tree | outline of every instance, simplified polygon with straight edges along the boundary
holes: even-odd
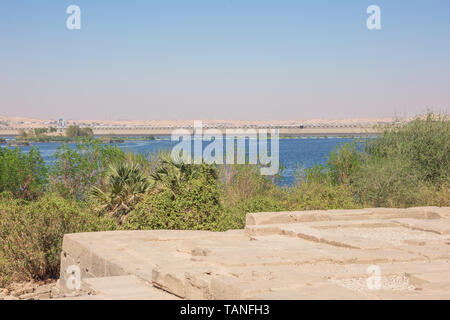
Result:
[[[92,137],[93,135],[93,130],[90,128],[80,128],[79,126],[75,125],[70,125],[66,130],[66,136],[73,138],[78,137]]]
[[[142,167],[138,164],[132,161],[122,161],[120,162],[115,162],[111,164],[105,178],[104,185],[105,185],[104,190],[97,187],[93,187],[93,195],[102,205],[102,209],[106,210],[111,215],[117,217],[121,217],[123,222],[125,217],[135,206],[141,199],[144,194],[150,189],[150,183],[146,176]]]
[[[47,185],[48,179],[48,170],[42,157],[38,149],[33,147],[28,153],[22,153],[18,148],[14,149],[2,148],[0,146],[0,193],[5,191],[10,192],[16,197],[31,200],[36,198],[43,193]]]
[[[48,128],[35,128],[34,131],[34,135],[37,136],[38,136],[48,133]]]

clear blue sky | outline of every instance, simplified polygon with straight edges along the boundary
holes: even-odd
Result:
[[[0,7],[0,115],[46,118],[62,116],[75,119],[298,119],[321,117],[361,117],[414,115],[427,109],[450,110],[450,0],[413,1],[401,0],[328,0],[188,0],[105,1],[95,0],[2,0]],[[382,30],[370,32],[366,27],[366,8],[372,4],[381,6]],[[81,30],[66,29],[66,7],[76,3],[81,9]]]

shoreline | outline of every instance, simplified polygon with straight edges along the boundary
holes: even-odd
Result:
[[[294,129],[279,128],[279,138],[284,137],[321,136],[361,136],[376,135],[380,131],[374,128],[362,127],[355,127],[353,128],[292,128]],[[158,129],[115,129],[93,129],[94,136],[110,136],[112,137],[119,136],[125,137],[130,136],[146,136],[150,135],[155,136],[171,136],[174,130],[182,128]],[[20,136],[20,129],[0,129],[0,137]],[[223,134],[228,129],[257,130],[260,128],[222,128]],[[193,129],[184,129],[191,133],[193,135]]]

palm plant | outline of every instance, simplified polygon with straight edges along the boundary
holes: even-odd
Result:
[[[103,185],[103,190],[97,187],[94,187],[92,193],[93,197],[101,203],[101,208],[113,216],[118,217],[123,221],[126,216],[142,198],[144,194],[148,192],[151,185],[149,180],[146,176],[141,165],[129,160],[125,161],[112,163],[107,171]]]
[[[160,187],[168,189],[175,196],[178,191],[183,183],[188,180],[192,173],[193,166],[188,164],[183,163],[179,163],[175,161],[168,155],[161,155],[160,157],[159,164],[150,176]]]
[[[201,177],[209,181],[216,181],[218,177],[218,172],[216,166],[203,163],[199,165],[174,161],[169,154],[160,154],[158,163],[150,176],[154,183],[161,189],[168,190],[174,199],[186,183],[188,183],[194,179]]]

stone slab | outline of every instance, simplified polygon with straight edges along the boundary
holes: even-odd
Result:
[[[248,214],[246,230],[235,230],[219,233],[200,231],[127,231],[69,234],[64,237],[61,259],[61,290],[69,290],[63,287],[70,275],[71,266],[78,266],[84,285],[99,293],[86,299],[369,299],[450,299],[450,238],[448,231],[450,220],[450,208],[424,207],[426,208],[390,209],[381,208],[371,209],[262,213]],[[368,286],[376,279],[379,286]]]
[[[169,293],[154,287],[151,283],[147,283],[136,276],[132,275],[127,276],[102,277],[100,278],[88,278],[83,280],[83,286],[85,286],[85,290],[96,292],[88,298],[90,299],[95,300],[117,300],[121,299],[138,300],[175,300],[179,298]]]

